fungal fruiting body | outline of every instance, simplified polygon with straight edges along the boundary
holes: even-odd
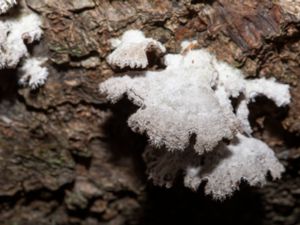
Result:
[[[20,79],[20,83],[26,84],[23,81],[29,78],[27,73],[31,73],[30,71],[32,68],[32,74],[34,73],[36,75],[30,77],[36,77],[27,83],[30,88],[33,89],[44,84],[48,75],[48,71],[46,68],[42,70],[38,70],[34,67],[28,67],[28,62],[32,61],[33,63],[34,59],[30,60],[30,53],[28,52],[27,45],[40,40],[42,36],[43,32],[41,28],[42,23],[40,17],[36,14],[27,8],[21,8],[16,14],[12,15],[5,15],[0,18],[0,31],[1,29],[0,38],[0,70],[5,68],[9,69],[13,69],[19,66],[19,64],[23,64],[23,67],[27,67],[26,78],[22,77]],[[39,71],[42,73],[40,74],[36,73]],[[3,2],[9,2],[8,0]]]
[[[100,85],[100,91],[106,93],[111,102],[116,102],[126,93],[129,99],[141,107],[138,111],[129,118],[128,123],[133,130],[137,130],[142,133],[146,132],[149,137],[151,144],[158,147],[166,145],[169,150],[183,150],[188,146],[192,134],[197,134],[197,140],[195,145],[195,149],[200,155],[207,151],[211,151],[223,138],[232,139],[238,130],[238,124],[232,111],[222,106],[216,97],[214,92],[211,86],[214,82],[213,77],[209,75],[209,71],[213,71],[213,66],[209,61],[207,52],[203,52],[192,52],[177,63],[176,55],[167,57],[168,62],[168,66],[165,70],[158,72],[145,72],[145,75],[134,78],[128,76],[110,79]],[[193,63],[195,53],[198,53],[201,58]],[[214,110],[214,114],[210,113]]]
[[[197,154],[194,150],[190,148],[180,152],[171,152],[165,149],[156,149],[148,144],[143,155],[147,166],[148,175],[155,185],[169,187],[171,188],[177,176],[183,172],[185,186],[193,190],[197,190],[202,183],[206,183],[204,188],[205,194],[210,195],[217,200],[223,200],[232,195],[235,191],[239,189],[239,185],[241,181],[245,181],[252,186],[263,186],[266,182],[265,177],[269,171],[273,179],[280,178],[284,168],[277,158],[272,150],[263,142],[257,139],[243,135],[238,133],[228,145],[222,142],[211,152],[201,155]]]
[[[28,85],[31,89],[35,89],[42,85],[46,82],[48,76],[48,72],[47,68],[42,66],[47,60],[46,58],[38,58],[32,57],[26,59],[20,69],[22,76],[19,81],[20,84],[24,86]]]
[[[5,32],[2,33],[3,36],[1,36],[0,65],[3,68],[15,68],[18,64],[22,58],[29,55],[26,44],[40,39],[42,35],[42,31],[40,27],[41,26],[41,22],[39,18],[36,14],[29,14],[22,14],[16,18],[8,18],[3,21],[0,21],[1,26]]]
[[[206,179],[205,193],[216,199],[223,199],[231,195],[238,188],[241,180],[245,180],[251,185],[263,185],[266,181],[268,170],[274,179],[279,178],[284,169],[271,150],[265,143],[251,136],[252,129],[248,120],[249,114],[248,103],[255,101],[256,96],[264,96],[271,99],[279,108],[290,103],[289,85],[279,84],[273,79],[267,79],[263,78],[250,80],[245,79],[243,73],[224,62],[218,61],[215,56],[203,49],[195,50],[189,48],[185,43],[181,54],[168,54],[164,56],[166,68],[160,71],[146,71],[140,72],[139,76],[133,76],[113,77],[100,84],[100,92],[106,95],[113,104],[125,96],[140,108],[128,118],[128,125],[135,131],[149,136],[149,144],[145,151],[144,156],[149,177],[156,185],[171,187],[176,177],[180,172],[184,172],[184,185],[194,190]],[[231,102],[231,98],[240,99],[234,109]],[[136,59],[134,57],[128,56],[128,66]],[[191,142],[193,136],[195,141]]]
[[[128,67],[132,68],[145,68],[148,64],[148,60],[147,53],[153,51],[157,53],[158,55],[162,55],[166,50],[164,46],[159,42],[151,38],[146,38],[144,34],[140,31],[136,30],[131,30],[123,34],[124,35],[119,39],[111,39],[112,46],[116,49],[107,57],[107,62],[112,66],[122,68]]]
[[[5,13],[15,5],[17,4],[17,1],[15,0],[0,0],[0,15]]]

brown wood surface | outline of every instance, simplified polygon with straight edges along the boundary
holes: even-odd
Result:
[[[47,56],[50,75],[46,85],[34,92],[17,87],[15,70],[1,71],[0,82],[0,225],[45,225],[148,224],[205,224],[300,225],[300,84],[300,55],[300,16],[289,11],[280,1],[262,0],[217,0],[213,1],[181,0],[26,0],[27,5],[44,19],[44,39],[32,49],[34,54]],[[146,34],[164,43],[169,52],[178,52],[181,40],[196,39],[201,47],[207,48],[220,59],[240,68],[250,77],[274,77],[282,82],[290,84],[293,99],[289,109],[277,109],[265,99],[258,100],[258,104],[252,107],[255,134],[275,149],[277,156],[286,167],[282,181],[270,183],[262,189],[244,188],[232,198],[221,203],[211,201],[208,197],[204,197],[201,190],[197,194],[182,188],[179,181],[178,187],[168,190],[152,187],[146,179],[145,168],[141,155],[145,142],[145,138],[131,132],[126,125],[126,118],[134,108],[124,101],[115,106],[108,105],[98,91],[98,83],[115,74],[104,60],[111,50],[108,39],[116,37],[131,28],[143,30]]]

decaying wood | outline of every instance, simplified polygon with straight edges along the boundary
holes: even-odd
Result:
[[[286,6],[290,1],[252,0],[218,0],[212,1],[172,0],[26,0],[28,6],[44,18],[44,39],[32,50],[35,54],[49,57],[48,67],[50,75],[46,85],[35,92],[17,88],[15,70],[1,71],[0,84],[0,221],[3,225],[19,224],[46,224],[200,224],[265,224],[299,224],[300,208],[300,180],[299,171],[300,149],[300,86],[299,81],[300,15]],[[255,125],[255,134],[277,150],[277,155],[287,168],[282,181],[270,185],[260,190],[244,189],[234,197],[224,203],[215,203],[197,193],[181,189],[163,190],[147,186],[141,154],[145,143],[144,138],[131,132],[126,123],[126,119],[133,107],[124,102],[113,107],[107,104],[98,91],[98,84],[114,74],[104,59],[112,51],[108,39],[117,37],[130,28],[141,29],[148,35],[164,43],[170,52],[178,52],[182,39],[197,39],[200,47],[204,47],[215,53],[217,57],[239,67],[252,77],[274,77],[280,81],[291,85],[293,101],[289,109],[274,111],[272,105],[262,99],[260,108],[253,108],[254,114],[252,120]]]

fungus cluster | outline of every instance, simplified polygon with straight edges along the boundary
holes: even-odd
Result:
[[[29,86],[32,90],[44,84],[48,76],[48,70],[41,65],[46,61],[45,58],[34,57],[29,54],[28,45],[40,40],[43,32],[41,28],[42,22],[38,15],[31,11],[26,5],[24,1],[19,2],[20,5],[14,9],[12,8],[19,3],[15,0],[0,0],[0,71],[3,69],[14,69],[20,66],[21,68],[19,71],[20,76],[19,83],[24,86]]]
[[[0,15],[5,13],[11,8],[18,3],[17,2],[16,0],[1,0],[0,3]]]
[[[185,186],[197,191],[200,185],[205,182],[205,193],[216,199],[221,200],[232,195],[242,181],[246,181],[250,186],[259,186],[266,183],[266,177],[269,172],[274,180],[279,178],[284,169],[276,157],[272,149],[263,142],[251,136],[252,129],[248,119],[249,115],[248,103],[255,101],[256,96],[264,96],[273,101],[279,107],[287,106],[290,102],[289,85],[277,83],[274,79],[264,78],[247,80],[241,71],[219,60],[205,49],[193,49],[194,43],[183,42],[181,54],[167,54],[163,56],[166,68],[158,71],[141,71],[138,76],[129,73],[121,77],[112,77],[100,84],[100,92],[106,95],[108,100],[115,103],[125,96],[140,108],[128,118],[128,126],[134,131],[148,136],[149,140],[143,156],[146,163],[148,175],[155,185],[171,187],[179,174],[183,174]],[[147,56],[148,51],[157,51],[159,56],[166,51],[161,43],[150,38],[146,38],[140,31],[131,30],[124,33],[121,39],[113,39],[115,49],[107,58],[108,63],[113,67],[128,67],[132,69],[145,68],[149,64]],[[232,102],[233,98],[237,100],[237,104],[233,106]]]
[[[121,38],[122,39],[112,39],[111,42],[112,46],[116,49],[108,56],[107,60],[110,65],[114,67],[125,68],[125,67],[136,68],[146,68],[148,64],[148,60],[147,55],[148,52],[154,51],[160,55],[164,54],[166,50],[164,46],[159,42],[151,38],[146,38],[141,31],[134,30],[130,30],[125,32]]]

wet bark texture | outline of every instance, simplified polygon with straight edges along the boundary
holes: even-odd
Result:
[[[48,56],[50,75],[46,85],[35,92],[17,87],[15,70],[1,71],[0,86],[0,219],[2,225],[45,225],[148,224],[201,224],[272,225],[277,224],[300,225],[300,108],[299,61],[300,43],[299,38],[300,16],[281,1],[261,0],[218,0],[212,1],[178,0],[26,0],[29,7],[41,15],[44,20],[44,39],[32,49],[34,54]],[[219,58],[241,69],[251,77],[274,77],[280,81],[291,85],[293,100],[289,108],[279,110],[265,99],[258,99],[257,105],[251,107],[251,120],[257,137],[261,138],[275,150],[278,157],[287,169],[280,182],[271,182],[262,189],[244,187],[232,198],[222,203],[213,201],[199,193],[194,193],[182,187],[179,180],[177,187],[169,190],[154,187],[146,180],[144,164],[141,156],[146,138],[133,133],[126,125],[126,118],[135,108],[125,100],[114,106],[108,105],[98,91],[98,84],[114,74],[104,59],[111,50],[108,40],[115,37],[132,28],[143,30],[146,34],[164,43],[169,52],[178,52],[182,39],[197,39],[201,47],[207,48]]]

